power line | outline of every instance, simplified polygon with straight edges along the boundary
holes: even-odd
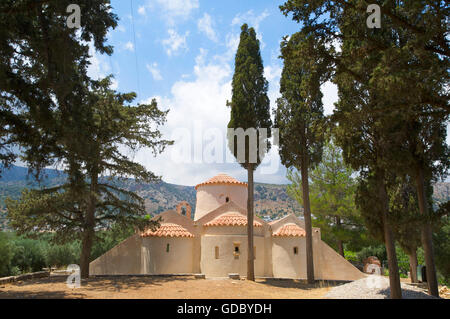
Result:
[[[135,30],[134,21],[134,15],[133,4],[133,0],[130,0],[131,12],[131,18],[133,34],[134,47],[135,59],[135,65],[136,69],[137,79],[138,92],[139,96],[141,96],[140,81],[138,63],[137,49],[136,40]]]

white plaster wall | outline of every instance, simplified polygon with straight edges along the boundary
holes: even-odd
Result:
[[[229,273],[239,273],[242,277],[247,275],[247,235],[218,235],[204,234],[201,240],[201,259],[200,264],[201,272],[203,273],[208,277],[227,277]],[[264,236],[254,236],[254,244],[256,247],[255,272],[255,276],[264,276],[265,266],[265,257]],[[233,255],[234,249],[234,243],[240,243],[240,254],[238,258]],[[215,259],[215,247],[219,246],[219,259]]]
[[[141,265],[141,245],[142,241],[140,235],[133,235],[90,263],[89,268],[90,275],[110,275],[133,274],[142,274]]]
[[[196,205],[194,220],[197,220],[226,202],[226,197],[228,197],[239,206],[243,208],[247,208],[247,187],[244,185],[222,184],[213,184],[211,185],[202,185],[197,188]]]
[[[142,262],[143,268],[142,270],[144,274],[176,274],[193,273],[194,271],[193,257],[194,243],[194,238],[183,238],[161,237],[145,237],[142,244],[143,254]],[[168,243],[170,245],[169,252],[165,251]]]
[[[302,279],[306,278],[306,255],[305,244],[306,242],[304,237],[272,237],[272,254],[273,276],[276,278],[285,278]],[[298,247],[298,254],[294,255],[294,247]]]
[[[348,261],[340,255],[332,248],[322,241],[319,241],[315,250],[315,254],[314,259],[317,264],[319,269],[314,271],[318,274],[317,277],[324,280],[336,280],[351,281],[361,279],[366,276]]]

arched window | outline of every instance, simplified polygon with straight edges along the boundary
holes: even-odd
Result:
[[[294,256],[295,255],[299,254],[298,253],[298,247],[293,247]]]
[[[228,203],[230,199],[227,195],[226,200],[227,204]]]
[[[215,259],[219,259],[219,247],[217,246],[215,246]]]
[[[166,252],[168,253],[170,249],[170,244],[167,244],[166,247]]]

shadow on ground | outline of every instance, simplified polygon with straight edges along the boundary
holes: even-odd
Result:
[[[317,281],[313,284],[308,284],[306,280],[286,279],[273,279],[267,278],[269,279],[257,279],[256,282],[266,285],[282,288],[293,288],[305,290],[309,290],[321,288],[333,287],[343,283],[331,281]]]

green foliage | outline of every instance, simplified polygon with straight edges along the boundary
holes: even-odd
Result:
[[[438,272],[440,281],[446,285],[450,285],[450,217],[449,215],[442,218],[442,224],[438,231],[433,234],[433,240],[435,252],[435,259],[436,265]]]
[[[40,271],[45,267],[51,267],[64,268],[71,264],[79,264],[81,252],[81,242],[76,240],[62,244],[55,242],[55,234],[51,233],[43,233],[33,239],[19,236],[11,232],[0,232],[0,277],[5,276],[16,275],[24,273]],[[117,224],[113,224],[110,229],[97,232],[97,238],[92,249],[91,261],[100,256],[127,238],[134,234],[134,228],[130,226],[124,228]]]
[[[49,245],[46,252],[46,263],[49,267],[53,267],[62,268],[71,264],[79,264],[81,249],[79,241],[75,241],[71,243],[66,243],[61,245],[55,244],[57,245]]]
[[[357,255],[357,252],[349,250],[344,250],[345,259],[353,263],[360,263],[360,261]]]
[[[323,141],[323,124],[324,120],[322,98],[320,87],[326,77],[326,63],[321,59],[317,59],[316,51],[320,52],[324,49],[320,43],[316,43],[312,37],[306,36],[301,33],[295,33],[287,41],[286,37],[281,43],[281,51],[284,64],[280,82],[280,90],[281,96],[277,101],[277,107],[274,111],[275,119],[275,127],[279,127],[279,150],[281,161],[288,168],[295,167],[299,170],[302,164],[312,167],[321,161]]]
[[[72,136],[72,147],[80,147],[82,142],[75,140],[82,132],[77,125],[85,110],[81,106],[86,97],[87,73],[90,41],[98,52],[111,54],[113,49],[105,44],[108,29],[117,27],[117,16],[111,12],[110,0],[81,0],[77,2],[83,13],[81,28],[68,28],[66,7],[74,1],[69,0],[49,1],[21,0],[5,0],[0,2],[0,97],[0,120],[2,144],[0,148],[0,161],[7,165],[13,162],[17,155],[13,147],[22,146],[22,154],[32,167],[40,169],[50,164],[47,155],[58,149],[58,143],[68,137]]]
[[[8,234],[5,232],[0,232],[0,277],[6,276],[10,274],[10,267],[11,261],[13,257],[13,250],[10,243]]]
[[[17,267],[21,273],[41,271],[46,265],[46,261],[45,252],[47,247],[47,243],[43,241],[39,240],[34,240],[26,238],[19,238],[21,237],[15,239],[12,243],[13,256],[11,260],[11,265]]]
[[[356,253],[356,256],[357,260],[361,263],[367,258],[371,256],[376,256],[380,261],[382,263],[386,260],[387,260],[386,250],[384,245],[380,245],[376,246],[369,246],[365,247]]]
[[[333,247],[338,248],[338,242],[348,242],[359,243],[363,235],[363,223],[355,206],[354,201],[356,183],[352,177],[353,172],[349,167],[344,164],[340,150],[331,139],[325,143],[322,160],[310,173],[310,197],[311,211],[313,215],[313,226],[321,228],[323,236],[323,240]],[[297,170],[288,170],[287,179],[292,183],[287,186],[288,194],[302,204],[303,202],[301,177]]]

